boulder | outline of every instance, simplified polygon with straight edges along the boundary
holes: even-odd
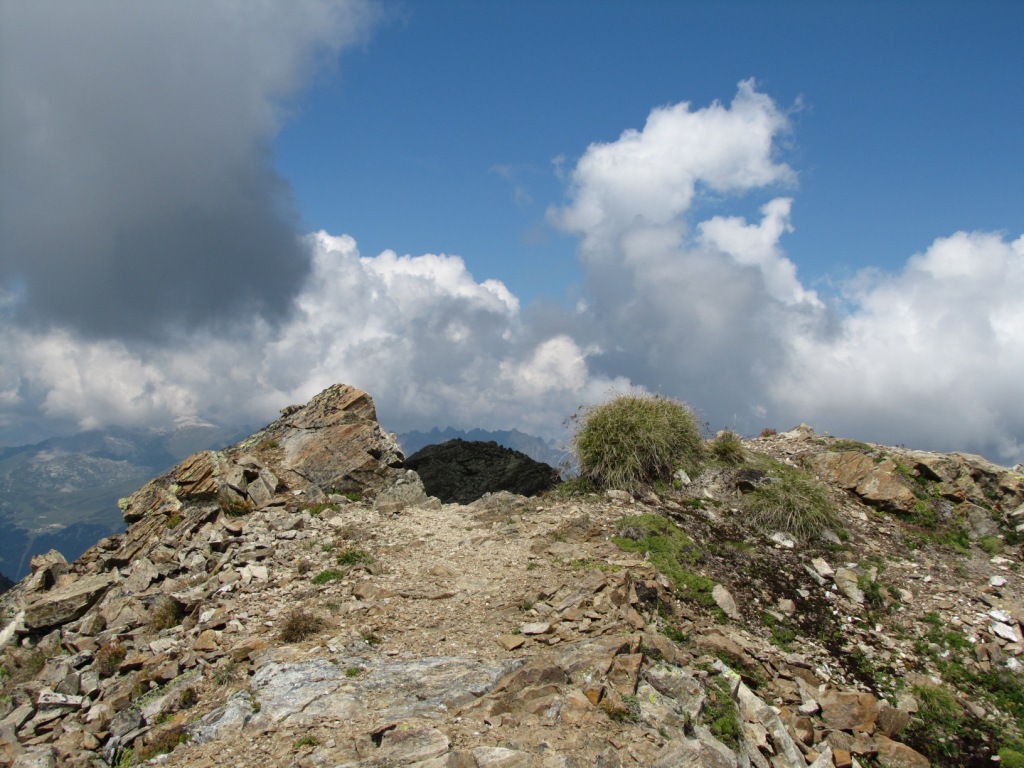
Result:
[[[437,445],[427,446],[405,460],[405,467],[417,471],[429,496],[435,496],[445,503],[469,504],[487,493],[507,491],[524,496],[531,496],[554,487],[558,481],[558,472],[549,465],[534,460],[522,453],[500,446],[494,442],[467,441],[456,439]]]

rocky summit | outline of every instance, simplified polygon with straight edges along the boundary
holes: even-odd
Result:
[[[0,764],[13,766],[336,767],[688,766],[780,768],[871,766],[1023,764],[1021,542],[1024,537],[1024,476],[971,455],[928,453],[835,439],[804,427],[743,441],[741,456],[709,457],[700,473],[638,497],[622,491],[573,495],[572,483],[534,497],[497,491],[464,505],[429,497],[392,437],[379,428],[369,394],[338,384],[231,449],[196,454],[122,501],[128,532],[102,540],[71,564],[55,551],[33,559],[32,573],[3,596]],[[831,511],[814,527],[755,515],[757,495],[791,487],[824,489],[783,512],[826,503]]]

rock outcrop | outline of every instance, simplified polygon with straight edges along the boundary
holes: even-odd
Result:
[[[534,496],[555,486],[559,481],[558,471],[549,465],[534,460],[522,453],[499,445],[495,442],[468,441],[456,439],[439,444],[427,446],[406,459],[405,465],[419,474],[427,493],[447,503],[469,504],[487,493],[506,491],[525,496]]]
[[[357,766],[714,766],[772,768],[975,765],[1002,750],[1012,760],[1024,714],[1020,540],[1024,537],[1024,478],[975,457],[921,453],[819,437],[807,428],[746,442],[751,453],[822,474],[843,525],[800,540],[744,521],[742,496],[764,486],[738,483],[745,468],[708,467],[685,488],[634,497],[623,491],[577,498],[491,493],[469,504],[446,504],[431,496],[377,423],[368,394],[337,385],[230,450],[196,454],[124,501],[128,532],[100,542],[72,564],[55,552],[33,559],[32,574],[3,596],[0,764],[20,766],[127,766],[160,754],[165,768]]]

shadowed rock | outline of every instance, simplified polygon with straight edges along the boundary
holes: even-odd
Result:
[[[494,442],[479,442],[457,439],[437,445],[428,446],[409,457],[405,463],[406,467],[415,470],[422,480],[427,493],[438,498],[443,502],[469,504],[489,492],[507,491],[524,496],[532,496],[554,487],[558,482],[558,471],[546,464],[535,461],[524,454],[501,446]]]

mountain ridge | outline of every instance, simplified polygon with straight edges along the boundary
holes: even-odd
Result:
[[[673,765],[790,768],[988,764],[996,754],[1011,765],[1022,745],[1024,475],[967,454],[939,454],[820,436],[807,426],[742,442],[742,462],[709,462],[692,478],[635,495],[614,489],[601,493],[491,494],[468,504],[444,504],[427,496],[392,437],[380,429],[370,395],[339,384],[232,447],[192,455],[124,500],[127,532],[104,539],[71,564],[55,552],[33,560],[32,574],[3,597],[0,759],[18,765],[123,766],[163,753],[163,766],[419,766],[423,768]],[[823,485],[837,513],[834,523],[803,537],[751,520],[745,500],[791,473]]]

